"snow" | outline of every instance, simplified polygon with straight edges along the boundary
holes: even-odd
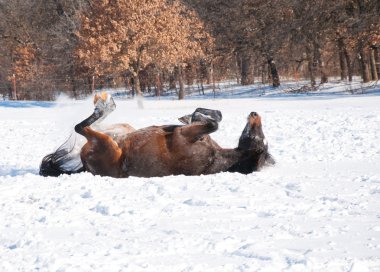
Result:
[[[145,100],[143,110],[139,109],[135,101],[116,100],[117,108],[104,122],[127,122],[137,128],[155,124],[179,124],[176,118],[192,112],[197,107],[220,109],[224,115],[219,130],[212,135],[221,146],[232,147],[236,145],[249,113],[256,110],[262,117],[264,132],[271,152],[277,162],[275,166],[247,175],[226,173],[204,176],[172,176],[161,178],[140,178],[116,179],[83,173],[70,176],[64,175],[57,178],[38,176],[38,168],[42,157],[56,148],[69,136],[75,123],[87,117],[92,111],[91,99],[83,101],[62,101],[54,103],[34,102],[0,102],[0,254],[0,271],[267,271],[380,271],[380,98],[378,90],[362,95],[340,94],[339,85],[323,95],[265,95],[258,97],[229,99]]]

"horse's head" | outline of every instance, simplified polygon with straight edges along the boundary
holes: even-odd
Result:
[[[247,119],[247,123],[239,139],[238,150],[241,150],[246,155],[239,165],[240,171],[244,173],[248,173],[259,169],[263,166],[267,164],[274,164],[275,162],[271,155],[269,154],[268,149],[268,143],[264,135],[262,128],[262,124],[260,115],[255,112],[251,112]]]
[[[247,123],[240,137],[239,142],[238,148],[242,150],[248,150],[267,151],[268,147],[268,144],[265,138],[262,128],[261,117],[255,112],[251,112],[247,119]]]

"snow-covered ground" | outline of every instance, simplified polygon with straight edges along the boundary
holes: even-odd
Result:
[[[219,129],[213,136],[222,146],[231,147],[236,145],[249,112],[256,111],[262,115],[264,130],[277,165],[249,175],[226,173],[204,176],[172,176],[161,178],[139,178],[117,179],[96,176],[86,173],[55,178],[38,177],[39,163],[43,156],[52,151],[68,137],[75,123],[88,116],[92,111],[91,100],[74,102],[68,100],[57,103],[22,102],[0,102],[0,271],[248,271],[380,271],[380,96],[377,91],[366,95],[337,95],[333,93],[315,96],[276,95],[245,99],[212,99],[144,101],[144,110],[138,109],[135,101],[116,101],[118,108],[106,121],[111,122],[127,122],[138,128],[154,124],[179,123],[175,118],[191,112],[197,107],[207,107],[221,110],[224,116]]]

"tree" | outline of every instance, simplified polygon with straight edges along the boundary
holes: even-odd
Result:
[[[117,84],[134,84],[134,89],[140,96],[142,91],[154,88],[158,96],[168,88],[175,89],[179,86],[178,97],[183,99],[186,79],[197,77],[202,89],[204,81],[215,87],[215,81],[235,78],[242,85],[253,84],[255,77],[261,76],[263,84],[269,81],[275,87],[280,85],[280,77],[309,78],[312,86],[326,82],[330,76],[340,76],[342,80],[352,81],[354,75],[361,75],[363,82],[379,79],[380,71],[380,0],[307,0],[303,1],[293,0],[144,0],[101,0],[97,1],[79,0],[0,0],[0,92],[9,96],[15,78],[19,99],[54,99],[59,92],[66,92],[75,97],[84,95],[95,87]]]
[[[141,96],[139,73],[149,65],[153,64],[157,67],[171,69],[175,67],[181,68],[189,59],[202,56],[201,43],[207,39],[207,35],[203,29],[203,24],[198,19],[194,12],[185,8],[178,0],[169,1],[165,0],[145,0],[139,1],[135,0],[113,1],[104,0],[95,2],[86,14],[82,16],[82,29],[78,34],[80,41],[77,51],[80,60],[90,73],[101,75],[113,72],[124,73],[128,71],[132,74],[135,91]],[[178,98],[182,98],[181,91]]]
[[[5,0],[0,2],[0,59],[2,63],[0,70],[0,80],[10,78],[15,72],[20,92],[20,99],[53,99],[56,93],[69,90],[75,76],[75,61],[73,50],[77,42],[75,34],[79,26],[78,14],[83,12],[87,5],[85,0],[74,0],[70,1],[58,0]]]

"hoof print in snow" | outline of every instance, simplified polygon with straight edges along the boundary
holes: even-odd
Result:
[[[93,198],[91,197],[93,197],[91,191],[92,190],[89,190],[85,192],[80,195],[83,199]]]
[[[190,206],[208,206],[207,202],[199,200],[187,199],[189,200],[185,200],[183,203]]]
[[[90,210],[105,216],[108,216],[109,214],[109,207],[107,206],[101,205],[98,203],[95,207],[90,209]]]

